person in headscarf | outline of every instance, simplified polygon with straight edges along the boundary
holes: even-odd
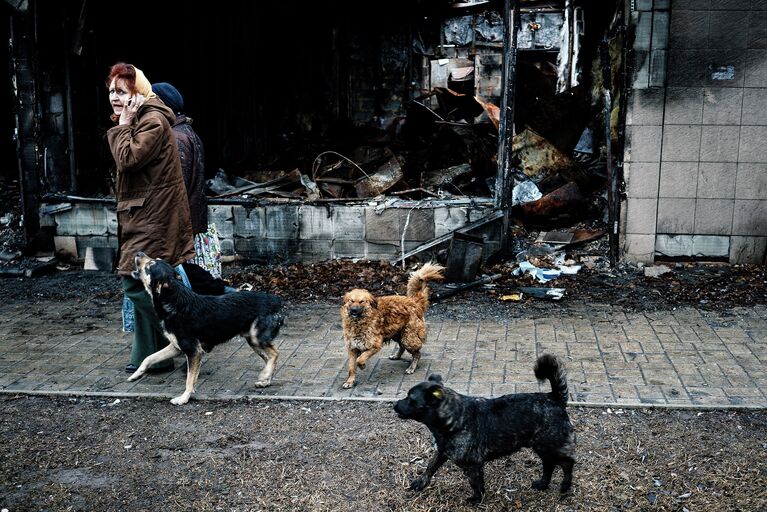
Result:
[[[135,307],[134,319],[135,327],[130,361],[125,370],[133,373],[146,357],[167,345],[160,323],[154,311],[153,304],[142,283],[130,276],[135,267],[134,256],[140,251],[153,258],[160,258],[177,268],[184,279],[182,263],[195,256],[190,213],[177,145],[171,126],[175,121],[175,115],[162,101],[158,99],[144,73],[133,65],[120,62],[111,67],[106,82],[113,113],[111,118],[118,124],[107,131],[107,140],[116,166],[115,191],[117,201],[118,243],[117,273],[121,276],[123,290]],[[151,370],[160,371],[173,369],[173,361],[169,360]]]
[[[195,272],[194,267],[185,266],[194,290],[206,294],[219,294],[224,292],[224,285],[221,279],[220,242],[214,225],[208,223],[208,211],[205,187],[204,147],[202,141],[192,126],[193,120],[184,114],[184,98],[175,86],[166,82],[153,83],[152,89],[157,95],[176,115],[176,120],[172,126],[177,141],[191,214],[196,256],[191,262],[208,271],[215,280],[195,279],[190,272]]]

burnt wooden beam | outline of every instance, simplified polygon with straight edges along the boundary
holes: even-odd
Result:
[[[24,230],[27,248],[31,253],[36,251],[30,246],[40,230],[39,207],[40,203],[39,198],[41,190],[40,173],[42,163],[41,142],[40,111],[37,80],[36,63],[35,19],[33,11],[18,11],[10,16],[10,69],[9,78],[14,99],[14,111],[16,134],[16,146]]]
[[[502,78],[503,90],[501,101],[499,130],[498,165],[495,187],[495,205],[503,214],[503,224],[501,232],[501,254],[508,254],[508,237],[510,222],[513,181],[511,172],[512,156],[512,141],[514,134],[514,111],[517,55],[518,51],[517,42],[517,35],[519,28],[519,0],[505,0],[503,10],[505,29]]]

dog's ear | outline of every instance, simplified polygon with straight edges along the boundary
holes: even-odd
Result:
[[[428,381],[439,383],[443,383],[443,380],[440,374],[432,374],[428,377]]]

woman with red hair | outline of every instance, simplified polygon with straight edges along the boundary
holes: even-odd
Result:
[[[175,120],[175,114],[157,98],[143,72],[131,64],[117,63],[111,68],[106,81],[113,113],[111,118],[118,124],[107,131],[108,143],[116,165],[115,190],[117,202],[118,236],[119,252],[117,270],[121,277],[125,295],[135,304],[134,335],[130,363],[125,370],[132,373],[147,356],[164,347],[167,343],[151,300],[142,283],[131,276],[134,267],[134,255],[141,251],[153,258],[160,258],[177,267],[195,255],[189,208],[176,141],[171,127]],[[173,370],[172,359],[163,366],[153,371]]]

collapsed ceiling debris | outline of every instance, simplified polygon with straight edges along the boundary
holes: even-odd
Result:
[[[436,201],[458,198],[512,198],[514,222],[536,229],[569,226],[581,221],[605,224],[606,189],[610,181],[611,146],[620,144],[622,69],[621,3],[592,0],[542,0],[435,2],[424,0],[377,7],[375,17],[341,1],[306,6],[298,16],[288,5],[267,3],[257,9],[240,3],[211,13],[203,26],[194,11],[187,14],[212,39],[191,45],[212,45],[207,52],[190,51],[200,58],[194,69],[209,69],[220,81],[195,80],[182,74],[191,67],[184,59],[170,64],[136,42],[137,59],[153,78],[168,79],[162,73],[183,77],[185,97],[205,146],[209,196],[214,200],[283,198],[306,201],[352,201],[386,197]],[[68,104],[66,122],[52,123],[43,136],[72,142],[67,151],[47,153],[45,173],[39,177],[41,192],[85,196],[109,193],[103,184],[110,162],[108,152],[98,152],[109,112],[104,90],[91,87],[103,78],[94,75],[114,61],[115,51],[101,21],[110,18],[109,10],[99,4],[81,8],[38,6],[34,20],[44,29],[39,44],[42,67],[51,70],[41,93],[53,104]],[[271,61],[270,68],[242,66],[227,57],[233,45],[244,46],[255,54],[268,48],[243,34],[245,19],[249,30],[274,28],[274,20],[287,20],[293,36],[280,39],[280,55],[302,54],[302,61],[285,58]],[[54,35],[75,36],[79,51],[62,61],[54,49]],[[500,179],[506,156],[502,138],[510,132],[512,180]],[[508,26],[514,26],[515,41],[504,41]],[[60,88],[56,79],[65,75],[71,82]],[[95,103],[97,123],[81,113],[92,112]],[[516,5],[519,12],[504,15],[504,9]],[[160,8],[175,12],[172,2]]]
[[[438,35],[420,27],[409,51],[389,52],[388,58],[402,60],[416,58],[412,69],[416,94],[411,100],[379,109],[376,119],[381,128],[370,131],[370,124],[358,123],[355,144],[342,144],[339,140],[286,146],[290,156],[273,155],[268,171],[241,169],[219,174],[209,182],[211,196],[231,197],[234,192],[255,196],[349,199],[390,195],[413,199],[495,195],[503,53],[503,18],[496,2],[462,2],[431,16],[437,19]],[[605,144],[601,120],[603,80],[598,45],[611,30],[612,12],[587,1],[523,1],[517,42],[519,49],[513,146],[515,185],[525,187],[531,195],[521,195],[512,203],[532,202],[519,210],[522,222],[537,225],[566,225],[587,216],[598,217],[606,180]],[[215,187],[216,180],[230,183],[224,192]],[[617,76],[621,62],[611,62],[612,74]],[[245,188],[237,192],[237,180],[245,180]],[[584,203],[596,206],[584,210]],[[281,166],[291,171],[275,171]]]

